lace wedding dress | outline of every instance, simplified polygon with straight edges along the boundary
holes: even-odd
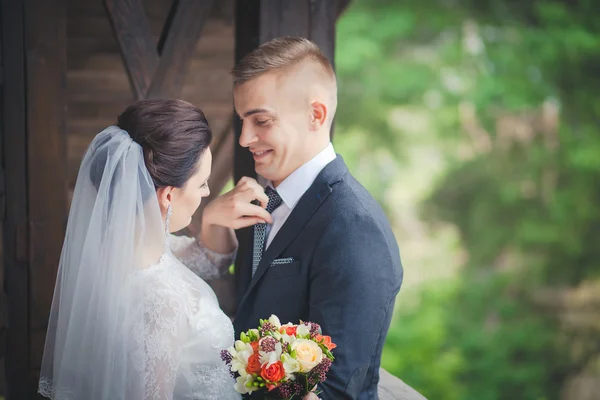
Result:
[[[223,255],[210,251],[195,239],[170,235],[170,252],[164,253],[159,263],[138,273],[134,281],[143,287],[144,327],[140,336],[136,327],[132,327],[132,337],[138,337],[137,346],[145,346],[145,359],[143,363],[135,362],[131,365],[144,365],[144,373],[147,378],[145,399],[208,400],[225,399],[240,399],[240,395],[234,390],[234,381],[220,356],[220,352],[233,344],[234,332],[231,321],[220,309],[216,295],[204,279],[214,279],[226,274],[235,254]]]

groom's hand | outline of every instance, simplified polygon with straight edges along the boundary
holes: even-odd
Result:
[[[258,223],[272,223],[272,217],[265,209],[268,203],[268,197],[262,188],[255,179],[247,177],[242,177],[234,189],[216,198],[205,207],[203,215],[203,224],[218,225],[234,229],[238,229],[254,225]],[[260,205],[252,204],[252,202],[257,199]]]

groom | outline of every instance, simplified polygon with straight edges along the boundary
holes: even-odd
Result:
[[[234,69],[234,101],[236,111],[243,123],[239,143],[253,153],[256,172],[267,180],[266,192],[270,200],[266,210],[272,213],[273,225],[259,224],[240,232],[240,238],[253,251],[238,259],[237,293],[239,304],[234,324],[237,334],[257,326],[259,321],[275,313],[283,323],[302,320],[320,323],[324,335],[329,335],[337,346],[333,353],[336,358],[330,370],[327,381],[318,387],[324,400],[359,399],[376,399],[382,349],[392,316],[395,299],[401,285],[403,273],[397,244],[390,226],[380,206],[350,173],[341,157],[337,156],[330,141],[330,132],[337,104],[336,78],[331,64],[314,43],[302,38],[278,38],[265,43],[244,58]]]

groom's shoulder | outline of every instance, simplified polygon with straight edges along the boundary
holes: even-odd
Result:
[[[380,268],[384,270],[391,269],[397,271],[401,269],[398,244],[388,219],[380,205],[364,186],[362,185],[348,172],[339,180],[331,185],[331,192],[325,207],[321,211],[323,232],[318,244],[329,252],[332,248],[358,259],[368,256],[370,260],[381,260]],[[346,265],[356,273],[355,268],[362,269],[365,265],[359,263],[352,266]]]
[[[328,185],[330,192],[325,202],[319,209],[320,219],[320,224],[324,224],[330,231],[363,231],[367,228],[378,231],[376,234],[383,234],[388,240],[392,239],[393,234],[388,220],[380,205],[362,184],[351,174],[342,157],[338,155],[336,159],[326,166],[317,179],[316,185]]]
[[[380,205],[364,186],[348,171],[340,180],[332,185],[331,198],[334,207],[333,214],[338,218],[353,218],[360,215],[366,218],[370,218],[388,221]]]
[[[326,205],[321,209],[322,221],[327,227],[326,231],[337,238],[339,244],[348,243],[352,245],[366,237],[386,243],[390,246],[396,248],[397,244],[389,221],[382,208],[366,188],[362,185],[348,172],[339,180],[331,185],[331,192]]]

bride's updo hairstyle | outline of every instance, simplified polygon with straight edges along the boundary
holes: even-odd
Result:
[[[118,118],[117,126],[127,132],[143,149],[144,161],[156,189],[169,186],[180,188],[195,174],[200,157],[209,146],[212,139],[212,134],[205,116],[203,112],[192,104],[181,100],[163,99],[150,99],[139,101],[129,106]]]

